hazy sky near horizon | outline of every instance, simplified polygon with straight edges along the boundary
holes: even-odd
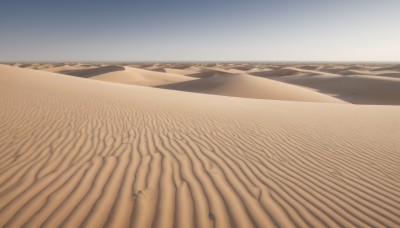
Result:
[[[71,0],[67,1],[51,0],[2,0],[0,8],[0,61],[181,61],[335,61],[400,61],[400,0],[200,0],[144,0],[140,1],[116,0],[112,1],[102,0]]]

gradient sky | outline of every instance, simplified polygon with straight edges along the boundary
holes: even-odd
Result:
[[[226,0],[112,0],[62,0],[2,0],[0,8],[0,61],[187,61],[400,61],[400,0]]]

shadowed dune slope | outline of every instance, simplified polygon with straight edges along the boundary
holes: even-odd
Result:
[[[59,64],[55,65],[46,67],[40,68],[40,70],[48,72],[60,73],[65,72],[77,72],[81,70],[86,70],[98,68],[100,66],[95,66],[80,64]]]
[[[316,70],[321,66],[315,65],[317,66],[311,65],[305,65],[303,66],[297,66],[298,68],[308,70]]]
[[[301,72],[297,70],[291,69],[274,69],[276,70],[271,70],[256,72],[251,73],[251,75],[262,77],[279,77],[293,75],[301,74]]]
[[[385,67],[382,67],[374,69],[372,70],[375,71],[390,70],[400,71],[400,64],[396,65],[393,65]]]
[[[400,222],[400,171],[398,165],[400,161],[400,108],[387,106],[364,106],[258,100],[171,91],[154,88],[108,83],[0,65],[0,227],[200,227],[397,227]]]
[[[325,69],[321,69],[320,71],[333,74],[338,75],[345,75],[343,76],[352,75],[357,75],[357,72],[353,71],[354,70],[350,70],[339,68],[323,68]]]
[[[90,78],[93,79],[103,81],[119,83],[135,85],[152,86],[162,85],[167,84],[181,82],[185,81],[194,80],[194,78],[188,77],[181,75],[174,74],[162,72],[152,71],[130,67],[125,66],[123,71],[118,71],[102,74]]]
[[[193,73],[186,75],[188,76],[196,78],[206,78],[211,77],[216,75],[227,74],[227,71],[223,69],[217,67],[211,66],[193,66],[189,68],[186,70],[197,71],[197,73]]]
[[[111,65],[107,66],[101,66],[93,68],[76,69],[68,70],[58,71],[58,73],[81,77],[86,78],[92,77],[98,75],[107,73],[112,72],[119,71],[123,71],[125,68],[123,66],[115,65]]]
[[[334,103],[344,103],[344,102],[333,97],[316,92],[311,90],[296,86],[271,80],[248,75],[242,75],[227,74],[223,75],[218,75],[207,78],[184,82],[160,86],[159,88],[178,90],[192,92],[212,94],[228,96],[278,100],[300,101]]]
[[[196,74],[200,72],[192,69],[182,69],[168,68],[164,68],[164,70],[168,73],[183,75],[185,75]]]
[[[302,77],[295,77],[274,78],[272,79],[291,84],[313,88],[325,94],[331,94],[340,99],[351,103],[358,104],[396,105],[400,105],[400,79],[380,76],[360,76],[320,75],[322,76]]]
[[[394,72],[390,73],[383,73],[379,74],[379,76],[390,77],[396,78],[400,78],[400,72]]]

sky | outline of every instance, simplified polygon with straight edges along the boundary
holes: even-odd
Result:
[[[400,0],[169,0],[62,0],[0,0],[0,61],[400,61]]]

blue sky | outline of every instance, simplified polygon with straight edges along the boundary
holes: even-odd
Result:
[[[182,61],[355,61],[400,61],[400,1],[396,0],[268,0],[157,0],[130,1],[120,0],[109,1],[101,0],[94,1],[24,0],[1,0],[0,15],[0,61]]]

